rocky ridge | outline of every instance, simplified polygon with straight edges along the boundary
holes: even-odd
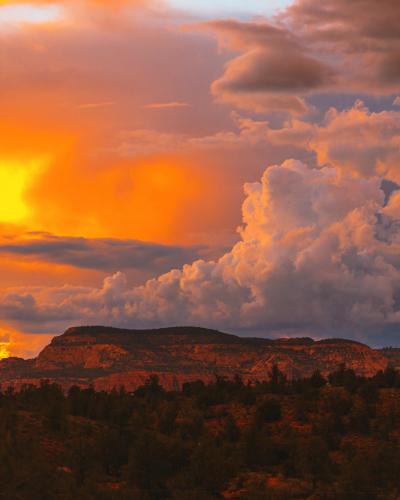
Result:
[[[133,390],[143,383],[151,375],[157,375],[161,383],[168,389],[179,389],[184,382],[201,379],[205,381],[211,380],[217,375],[227,377],[239,375],[245,380],[265,380],[273,366],[277,365],[290,378],[309,376],[316,368],[326,375],[343,364],[362,375],[372,375],[388,366],[388,359],[384,352],[380,352],[358,342],[340,339],[331,339],[316,341],[309,338],[271,340],[259,338],[243,338],[217,331],[193,327],[180,327],[151,330],[126,330],[97,326],[71,328],[62,335],[57,337],[33,360],[10,358],[0,361],[0,382],[2,386],[9,385],[19,386],[28,383],[37,384],[44,379],[54,381],[66,387],[76,384],[82,386],[92,385],[97,389],[109,390],[123,385],[127,390]]]

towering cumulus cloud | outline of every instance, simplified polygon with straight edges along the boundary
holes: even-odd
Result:
[[[50,328],[73,322],[106,323],[135,327],[191,323],[248,332],[274,334],[307,332],[314,335],[345,334],[355,337],[367,336],[395,326],[399,320],[400,264],[400,231],[391,202],[386,206],[387,197],[381,188],[381,178],[364,179],[348,176],[334,167],[315,169],[292,159],[282,164],[267,168],[260,182],[246,185],[241,240],[217,262],[200,260],[151,280],[142,286],[130,288],[123,274],[118,273],[106,279],[101,289],[68,287],[8,292],[1,300],[1,315],[18,324],[47,321]]]
[[[346,174],[362,177],[381,176],[394,182],[400,182],[399,170],[400,160],[400,112],[391,110],[371,113],[362,101],[357,100],[352,108],[342,111],[332,108],[327,112],[321,124],[316,124],[290,118],[282,128],[267,131],[269,142],[279,144],[292,144],[315,153],[318,164],[322,166],[329,164]]]

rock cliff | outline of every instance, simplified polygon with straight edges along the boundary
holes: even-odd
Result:
[[[229,377],[239,375],[246,380],[265,380],[272,367],[276,365],[291,378],[309,376],[317,368],[325,375],[344,364],[361,375],[371,375],[388,366],[388,360],[384,353],[374,350],[363,344],[348,340],[334,339],[315,341],[309,338],[271,340],[258,338],[243,338],[216,331],[192,327],[181,327],[152,330],[125,330],[106,327],[73,327],[57,337],[33,361],[10,358],[0,361],[0,382],[3,386],[11,384],[17,386],[26,383],[36,384],[45,379],[57,382],[66,387],[76,384],[83,386],[93,385],[97,389],[110,390],[114,387],[124,386],[129,391],[139,386],[151,375],[156,374],[167,389],[178,389],[184,382],[200,379],[207,381],[218,375]]]

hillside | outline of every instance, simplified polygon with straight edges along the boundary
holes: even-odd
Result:
[[[371,376],[388,365],[388,359],[382,352],[376,351],[363,344],[348,340],[334,339],[315,341],[309,338],[271,340],[258,338],[243,338],[213,330],[191,327],[180,327],[151,330],[126,330],[97,326],[72,328],[56,338],[33,360],[11,358],[0,361],[0,383],[4,385],[11,384],[19,386],[28,383],[38,384],[42,379],[48,379],[67,387],[76,384],[82,386],[92,385],[97,389],[110,390],[114,387],[124,386],[129,390],[134,390],[153,374],[158,376],[161,384],[168,389],[179,389],[184,382],[196,380],[211,381],[217,375],[231,378],[238,374],[245,380],[266,380],[274,364],[290,378],[308,377],[318,368],[324,375],[336,370],[342,363],[362,376]]]
[[[153,377],[135,391],[99,391],[72,387],[66,393],[56,384],[43,383],[37,388],[26,386],[19,391],[0,392],[0,457],[0,498],[8,500],[216,500],[220,499],[245,500],[387,500],[400,498],[400,373],[390,368],[369,378],[355,376],[353,371],[342,368],[326,378],[316,374],[309,378],[289,381],[276,368],[266,382],[249,385],[237,378],[231,381],[219,378],[207,385],[200,381],[184,384],[182,391],[165,391]]]

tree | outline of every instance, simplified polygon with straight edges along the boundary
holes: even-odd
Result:
[[[255,421],[257,425],[261,425],[265,423],[272,423],[280,420],[282,416],[281,404],[279,400],[275,398],[269,398],[260,403],[256,410],[255,417]]]
[[[330,461],[328,448],[324,440],[318,436],[311,435],[310,437],[299,439],[297,447],[297,466],[302,476],[310,477],[314,491],[319,481],[325,483],[329,480],[332,467],[331,461]]]

